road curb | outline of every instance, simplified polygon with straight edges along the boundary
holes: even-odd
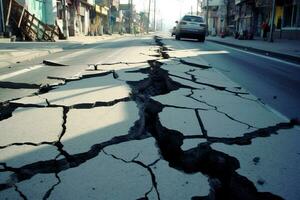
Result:
[[[251,47],[248,47],[241,45],[234,44],[226,42],[213,40],[209,39],[206,40],[215,43],[224,45],[229,46],[240,49],[251,52],[258,53],[263,55],[280,59],[291,62],[298,64],[300,64],[300,57],[290,55],[286,54],[279,53],[277,52],[264,50]]]

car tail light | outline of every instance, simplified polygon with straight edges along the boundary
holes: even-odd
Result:
[[[186,25],[188,23],[184,22],[180,22],[181,25]]]

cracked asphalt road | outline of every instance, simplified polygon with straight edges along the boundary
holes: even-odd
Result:
[[[136,39],[126,48],[103,61],[98,60],[94,52],[88,63],[82,64],[80,73],[60,76],[58,73],[47,76],[48,84],[19,82],[15,85],[14,80],[1,83],[11,89],[26,88],[34,89],[32,93],[19,98],[3,101],[0,106],[1,139],[0,144],[0,199],[167,199],[252,200],[299,199],[300,195],[297,185],[300,185],[299,172],[299,123],[297,119],[288,120],[277,115],[264,106],[259,99],[215,69],[215,67],[202,58],[200,50],[179,50],[165,43],[162,37]],[[72,67],[73,61],[61,58],[55,61]]]

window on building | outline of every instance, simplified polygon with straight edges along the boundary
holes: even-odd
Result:
[[[60,1],[57,1],[56,6],[57,4],[57,17],[58,19],[62,19],[63,15],[62,4]]]
[[[300,3],[299,3],[295,5],[294,4],[293,19],[293,24],[292,22],[293,27],[300,27]]]
[[[283,23],[283,27],[300,27],[300,3],[295,3],[289,2],[284,5]]]
[[[292,14],[291,16],[292,10],[293,10],[292,5],[285,5],[284,8],[283,21],[284,19],[283,23],[283,27],[291,27]]]

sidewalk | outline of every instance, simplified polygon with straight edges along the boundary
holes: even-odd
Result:
[[[92,36],[81,36],[71,37],[67,40],[61,40],[54,42],[9,42],[5,39],[0,40],[0,68],[5,67],[21,62],[44,56],[55,53],[60,52],[68,48],[73,47],[74,49],[74,45],[83,45],[102,41],[111,39],[115,39],[123,37],[130,36],[131,35],[127,35],[113,34],[114,35]]]
[[[272,43],[267,41],[264,41],[260,38],[256,38],[253,40],[239,40],[232,37],[229,37],[221,38],[217,36],[215,37],[211,36],[207,37],[207,41],[209,41],[238,48],[249,51],[263,54],[268,56],[275,57],[281,59],[298,63],[300,63],[300,41],[298,40],[285,40],[287,39],[276,40]]]

